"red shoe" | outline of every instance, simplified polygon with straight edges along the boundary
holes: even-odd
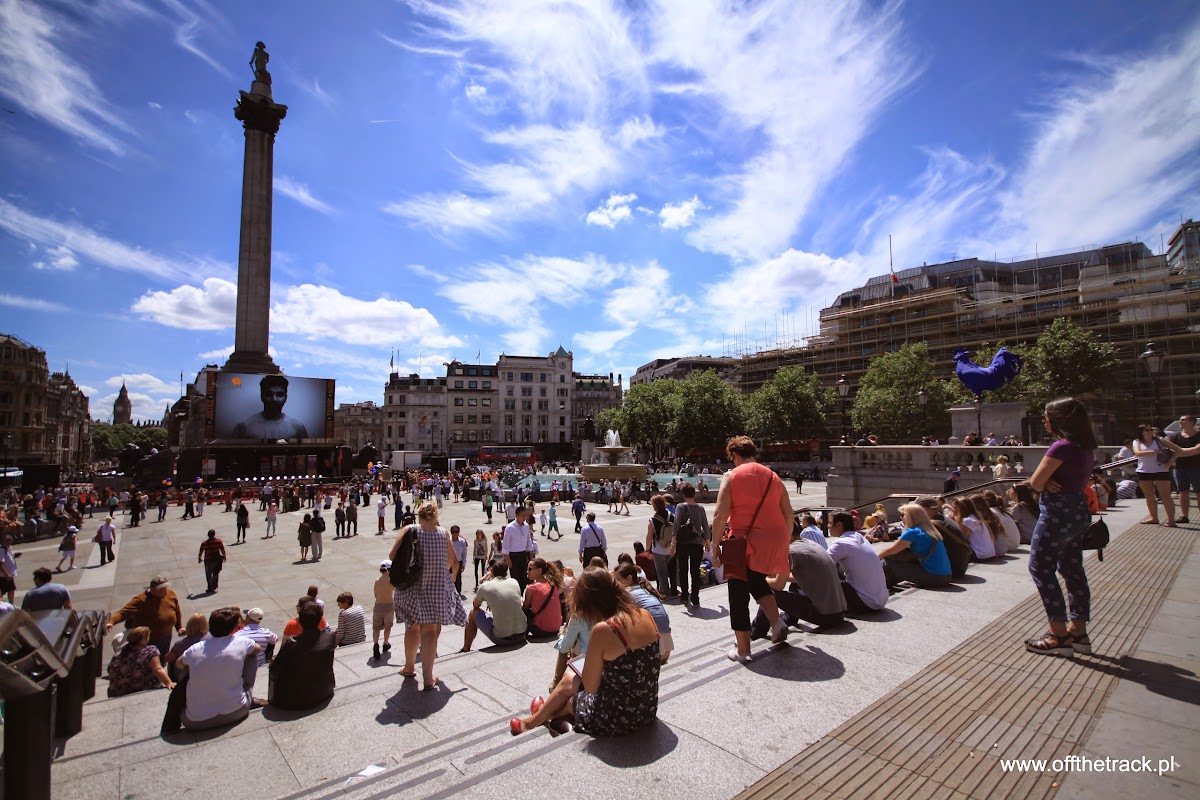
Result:
[[[510,728],[510,734],[515,737],[524,732],[522,726],[522,720],[518,718],[511,719],[509,724]]]
[[[545,699],[541,696],[538,696],[531,701],[530,708],[531,715],[536,716],[545,703]]]

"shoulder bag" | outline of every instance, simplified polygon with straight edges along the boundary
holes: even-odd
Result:
[[[727,522],[727,529],[720,543],[721,560],[724,567],[724,574],[726,579],[748,580],[747,547],[747,539],[745,535],[738,535]],[[747,532],[752,529],[757,517],[775,479],[772,474],[747,528]]]
[[[419,580],[422,568],[422,561],[421,550],[416,526],[409,526],[402,537],[395,557],[389,570],[389,579],[394,588],[402,590],[412,588]]]

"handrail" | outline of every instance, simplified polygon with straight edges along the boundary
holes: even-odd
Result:
[[[85,626],[79,623],[70,632],[66,660],[49,641],[29,613],[17,609],[0,616],[0,697],[18,697],[34,694],[42,690],[42,682],[49,676],[65,678],[70,672]],[[31,670],[23,671],[19,667],[22,663],[29,664],[29,659],[36,659]]]

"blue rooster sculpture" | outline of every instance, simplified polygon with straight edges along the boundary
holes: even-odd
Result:
[[[978,399],[984,391],[994,391],[1012,382],[1022,369],[1023,361],[1020,355],[1009,351],[1006,347],[1002,347],[996,352],[989,367],[981,367],[970,360],[971,352],[964,348],[957,348],[953,354],[953,359],[956,363],[955,371],[958,378]]]

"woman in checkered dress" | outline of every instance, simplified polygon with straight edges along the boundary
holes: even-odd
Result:
[[[449,624],[464,626],[467,619],[466,610],[454,587],[454,577],[461,566],[449,541],[449,534],[438,525],[438,510],[435,504],[426,502],[417,511],[417,526],[406,527],[396,539],[388,558],[395,559],[404,535],[417,535],[420,548],[422,568],[420,578],[412,588],[394,591],[393,599],[397,621],[405,624],[405,663],[400,673],[405,677],[415,677],[415,659],[419,648],[421,652],[423,679],[423,689],[434,689],[438,681],[433,672],[433,663],[436,656],[436,648],[442,625]]]

